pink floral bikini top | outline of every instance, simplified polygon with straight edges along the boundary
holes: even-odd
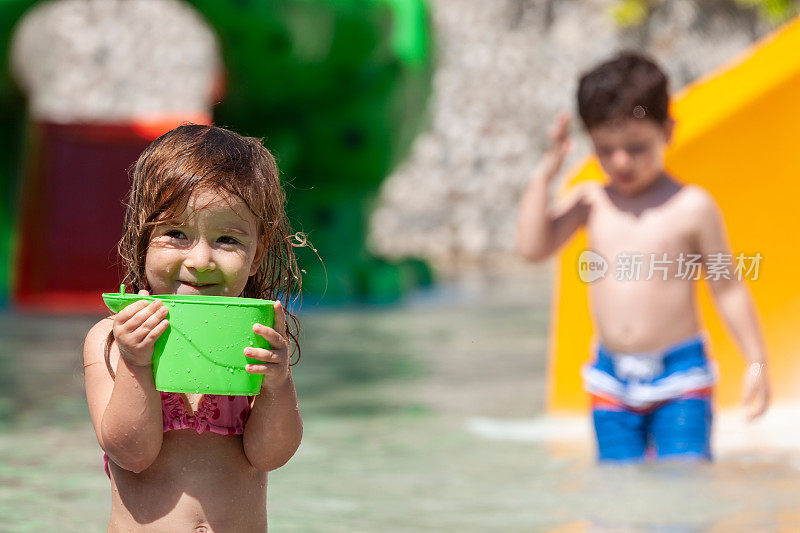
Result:
[[[206,430],[223,435],[230,435],[243,434],[246,423],[250,413],[250,396],[213,395],[207,394],[202,396],[196,410],[193,414],[189,414],[183,397],[180,393],[160,392],[162,407],[162,413],[163,431],[186,429],[193,429],[200,435]],[[108,456],[104,454],[105,471],[109,477]]]
[[[163,430],[195,429],[199,435],[207,430],[224,435],[242,434],[250,412],[250,396],[205,395],[201,397],[197,410],[191,415],[187,413],[183,398],[180,393],[160,392],[162,405]]]

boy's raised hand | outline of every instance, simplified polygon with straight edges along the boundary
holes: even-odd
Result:
[[[572,144],[569,137],[568,128],[570,117],[566,112],[560,113],[551,127],[549,136],[551,140],[550,145],[543,158],[534,172],[535,176],[543,178],[549,182],[556,176],[560,170],[566,156],[572,148]]]
[[[743,403],[747,408],[747,420],[754,420],[763,414],[766,410],[770,402],[771,394],[769,382],[765,366],[758,363],[753,363],[746,369],[745,374],[743,388]]]
[[[161,300],[156,299],[153,301],[139,300],[129,305],[116,314],[114,318],[113,331],[121,356],[128,365],[144,367],[152,365],[153,348],[158,337],[166,330],[168,323],[166,319],[168,312]],[[148,291],[140,290],[138,294],[145,296],[149,295]]]
[[[285,336],[287,332],[285,311],[280,301],[276,301],[274,305],[275,315],[275,329],[257,323],[253,325],[253,331],[267,340],[270,345],[270,349],[248,347],[244,349],[245,356],[263,361],[265,364],[247,364],[245,368],[247,372],[259,374],[263,374],[262,390],[277,388],[285,383],[289,375],[289,346]]]

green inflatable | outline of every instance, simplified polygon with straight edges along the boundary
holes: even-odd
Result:
[[[407,153],[413,139],[424,124],[432,70],[432,40],[429,12],[425,0],[243,0],[224,2],[217,0],[190,0],[219,35],[227,77],[226,96],[214,110],[216,123],[250,136],[265,137],[265,144],[277,155],[289,198],[289,213],[294,229],[304,232],[314,248],[298,248],[298,259],[305,272],[303,290],[311,304],[324,294],[324,302],[358,301],[392,301],[410,288],[430,282],[430,273],[422,261],[385,262],[370,255],[365,247],[366,223],[380,183]],[[0,82],[0,109],[12,119],[13,126],[2,131],[17,148],[21,137],[22,100],[10,82],[8,71],[8,42],[13,25],[31,2],[22,0],[0,0],[0,43],[5,64]],[[13,235],[11,203],[15,193],[19,152],[3,150],[0,159],[0,199],[3,209],[0,217],[0,294],[8,295],[9,241]]]
[[[10,76],[9,61],[10,38],[15,23],[29,6],[31,2],[23,0],[0,0],[0,69],[0,144],[0,207],[0,308],[4,307],[8,300],[10,288],[13,281],[12,253],[15,233],[15,220],[22,155],[23,124],[25,110],[23,97],[13,83]]]

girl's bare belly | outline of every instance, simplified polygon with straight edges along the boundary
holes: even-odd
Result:
[[[645,280],[622,282],[611,279],[606,279],[591,287],[591,303],[599,339],[607,349],[620,353],[636,353],[656,351],[699,333],[699,324],[695,310],[693,282],[685,280]]]
[[[253,468],[244,454],[241,435],[223,436],[208,431],[198,435],[193,429],[166,431],[159,456],[149,468],[138,474],[120,468],[111,462],[110,467],[112,482],[112,506],[109,532],[141,531],[150,532],[204,532],[208,533],[243,532],[266,532],[266,496],[267,474]]]

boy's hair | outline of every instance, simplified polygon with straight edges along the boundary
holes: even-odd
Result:
[[[654,61],[642,55],[632,52],[622,52],[613,58],[596,66],[580,78],[577,95],[579,115],[588,130],[608,123],[631,118],[642,119],[647,118],[662,125],[668,118],[668,80],[665,74]]]
[[[124,234],[117,246],[124,273],[123,283],[135,292],[144,289],[150,290],[145,273],[145,258],[153,229],[156,225],[169,222],[180,216],[185,209],[192,193],[209,190],[227,193],[240,198],[255,216],[258,222],[258,234],[266,252],[256,273],[249,277],[243,292],[242,297],[280,300],[286,304],[300,292],[301,280],[293,249],[292,236],[284,207],[285,197],[275,160],[259,139],[242,136],[227,129],[204,125],[186,124],[173,129],[152,142],[139,157],[132,170],[132,183],[127,203]],[[296,316],[286,311],[292,327],[287,332],[299,354],[298,336],[299,326]],[[110,372],[108,353],[113,337],[112,331],[106,344],[106,362]]]

